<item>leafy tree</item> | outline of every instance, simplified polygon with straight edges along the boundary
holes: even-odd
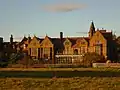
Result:
[[[86,66],[91,66],[93,62],[94,63],[103,63],[107,61],[105,60],[104,56],[98,54],[93,52],[94,53],[88,53],[84,54],[83,60],[83,64]]]
[[[9,55],[7,53],[1,52],[0,53],[0,67],[6,67],[8,64]]]
[[[34,60],[28,55],[24,53],[24,57],[16,62],[19,64],[21,64],[27,67],[28,67],[34,64]]]
[[[9,63],[12,64],[16,64],[18,60],[20,60],[24,57],[23,53],[17,52],[19,53],[12,53],[9,58]]]
[[[120,37],[119,35],[116,39],[116,44],[117,54],[117,58],[119,62],[120,60]]]

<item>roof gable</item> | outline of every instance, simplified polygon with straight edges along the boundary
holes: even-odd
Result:
[[[64,46],[71,46],[72,43],[67,37],[66,40],[63,42]]]
[[[88,43],[88,42],[84,37],[82,38],[77,39],[76,43],[78,44],[79,43],[83,42]]]
[[[98,29],[95,34],[91,37],[90,42],[91,43],[98,41],[106,42],[106,39],[103,35]]]
[[[85,46],[88,46],[88,41],[84,38],[79,38],[78,40],[77,38],[76,44],[73,45],[72,48],[77,48]]]
[[[31,41],[28,45],[28,47],[40,47],[40,39],[39,41],[35,35],[32,40],[31,38]]]
[[[41,46],[46,47],[52,47],[53,46],[52,39],[50,37],[46,36],[45,36],[44,40],[41,42]]]

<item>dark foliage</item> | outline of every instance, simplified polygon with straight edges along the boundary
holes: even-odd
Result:
[[[94,63],[105,63],[106,61],[104,57],[104,56],[98,54],[93,52],[94,53],[88,53],[84,54],[83,61],[84,65],[91,66],[93,62]]]

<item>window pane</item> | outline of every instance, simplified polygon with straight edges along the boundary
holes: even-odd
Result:
[[[82,54],[85,53],[85,47],[81,47],[81,52]]]
[[[32,48],[32,54],[33,56],[37,55],[37,48]]]
[[[98,45],[96,46],[95,47],[95,52],[99,54],[101,54],[101,47],[102,46]]]

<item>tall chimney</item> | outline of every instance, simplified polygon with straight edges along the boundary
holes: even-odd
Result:
[[[63,32],[60,32],[60,38],[62,41],[63,37]]]
[[[10,42],[12,45],[13,43],[13,35],[11,33]]]

